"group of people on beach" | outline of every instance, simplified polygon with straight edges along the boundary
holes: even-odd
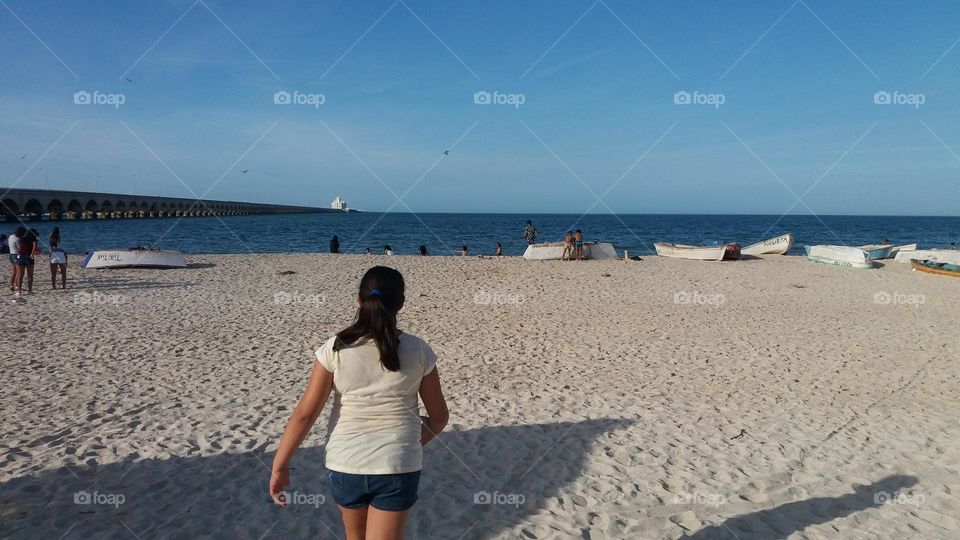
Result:
[[[10,277],[8,283],[10,291],[14,293],[14,302],[23,302],[23,284],[26,279],[27,294],[33,294],[34,271],[36,260],[44,252],[40,242],[40,233],[34,228],[28,229],[21,225],[16,228],[9,236],[0,234],[0,254],[8,254],[11,267]],[[48,238],[52,288],[57,289],[57,278],[59,273],[62,288],[66,289],[67,269],[67,256],[60,245],[61,241],[59,227],[55,227]]]

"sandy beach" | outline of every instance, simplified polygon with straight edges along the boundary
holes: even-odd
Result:
[[[451,413],[451,427],[426,448],[420,498],[406,529],[409,538],[764,538],[960,538],[960,400],[959,280],[922,274],[890,261],[876,270],[843,270],[786,256],[718,263],[644,257],[643,261],[533,262],[515,258],[400,257],[267,254],[188,256],[189,269],[84,271],[72,265],[70,289],[51,291],[45,267],[37,269],[37,291],[23,304],[4,303],[0,437],[0,536],[7,538],[341,538],[341,521],[329,493],[323,461],[326,410],[293,462],[292,504],[285,511],[271,504],[266,488],[272,453],[312,368],[314,349],[352,318],[357,280],[373,264],[388,264],[404,273],[408,289],[400,327],[427,340],[440,357],[439,367]]]

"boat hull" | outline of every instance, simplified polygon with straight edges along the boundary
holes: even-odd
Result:
[[[793,246],[794,239],[793,235],[789,233],[783,235],[765,240],[746,247],[741,250],[741,254],[754,256],[763,255],[786,255]]]
[[[879,260],[893,257],[894,250],[897,246],[887,245],[865,245],[860,248],[866,253],[871,260]]]
[[[960,278],[960,265],[949,264],[945,263],[939,263],[931,261],[919,261],[915,260],[910,262],[913,270],[927,273]]]
[[[545,243],[529,245],[523,254],[523,258],[529,260],[561,260],[564,248],[563,243]],[[602,242],[586,242],[583,247],[583,255],[584,259],[594,260],[613,259],[617,257],[613,244]]]
[[[873,268],[873,263],[865,251],[856,247],[828,245],[818,245],[816,246],[806,246],[807,258],[809,261],[832,266],[846,268],[860,268],[862,269]]]
[[[944,263],[960,265],[960,250],[934,249],[923,249],[925,250],[905,251],[900,251],[896,256],[894,260],[899,263],[907,263],[916,260],[927,260],[940,263]]]
[[[99,250],[88,253],[81,267],[87,269],[118,268],[144,267],[151,268],[186,268],[186,262],[183,254],[175,251],[147,250]]]
[[[722,261],[727,252],[727,246],[723,245],[719,246],[692,246],[680,244],[666,243],[655,243],[654,245],[658,256],[691,260]]]

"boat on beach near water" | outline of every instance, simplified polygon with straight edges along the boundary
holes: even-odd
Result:
[[[146,247],[135,247],[128,249],[100,250],[89,252],[84,259],[82,267],[86,269],[119,268],[186,268],[185,258],[182,252],[162,250]]]
[[[918,245],[919,244],[915,243],[910,244],[895,246],[891,252],[891,256],[895,256],[900,252],[910,251],[914,251],[918,249]]]
[[[720,261],[727,257],[728,250],[733,251],[730,244],[711,246],[695,246],[671,243],[655,243],[654,246],[658,256],[664,257],[697,260]],[[737,258],[739,255],[739,247],[737,247],[736,252]]]
[[[927,260],[919,261],[915,260],[910,262],[913,270],[927,273],[950,276],[953,277],[960,277],[960,265],[956,264],[942,263]]]
[[[898,263],[907,263],[916,260],[926,260],[939,263],[944,263],[960,265],[960,250],[944,249],[922,249],[924,250],[904,251],[900,251],[896,256],[894,260]]]
[[[868,256],[872,260],[878,260],[892,257],[895,246],[888,244],[885,245],[881,244],[869,244],[860,247]]]
[[[528,245],[522,257],[528,260],[560,260],[563,254],[564,246],[563,242],[553,242]],[[616,252],[612,243],[600,242],[584,242],[583,247],[583,258],[592,260],[613,259],[617,258]]]
[[[748,246],[740,250],[742,254],[755,256],[760,255],[783,255],[787,254],[793,245],[794,238],[791,232],[783,235],[767,239],[757,243]]]
[[[834,266],[848,268],[873,268],[874,266],[866,251],[856,247],[832,245],[817,245],[813,246],[804,246],[809,261]]]

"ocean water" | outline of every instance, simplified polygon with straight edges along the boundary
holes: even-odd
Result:
[[[919,242],[922,247],[946,247],[952,242],[960,243],[960,217],[807,216],[737,215],[666,215],[482,214],[398,213],[367,213],[302,214],[243,216],[37,222],[31,223],[45,241],[54,226],[60,226],[63,246],[71,254],[97,249],[127,247],[141,244],[195,253],[328,252],[330,237],[338,234],[344,253],[363,253],[366,247],[377,253],[388,243],[396,254],[415,254],[422,243],[432,255],[455,255],[464,244],[472,255],[493,253],[497,242],[502,243],[504,255],[521,255],[526,246],[522,234],[527,218],[540,230],[538,241],[559,241],[568,229],[582,228],[585,239],[612,242],[620,253],[625,249],[636,255],[653,254],[653,242],[674,242],[698,245],[710,241],[735,242],[745,245],[790,231],[796,236],[792,254],[803,254],[803,244],[830,244],[859,245],[888,239],[895,244]],[[4,223],[7,232],[16,224]]]

